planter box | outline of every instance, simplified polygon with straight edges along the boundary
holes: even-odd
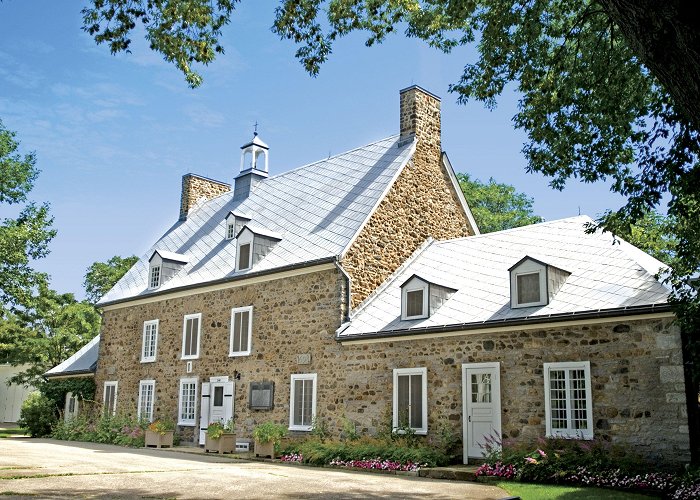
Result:
[[[173,441],[174,431],[167,431],[163,434],[146,429],[145,434],[145,447],[164,448],[162,447],[173,448]]]
[[[256,440],[255,443],[255,457],[266,457],[268,456],[273,459],[275,458],[275,453],[274,440],[266,443],[262,443]]]
[[[236,449],[236,433],[223,433],[220,438],[214,439],[209,437],[208,433],[205,433],[205,452],[216,452],[221,454],[228,453],[235,453]]]

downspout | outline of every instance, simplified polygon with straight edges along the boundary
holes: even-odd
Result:
[[[346,308],[344,317],[342,322],[343,324],[349,322],[350,317],[351,299],[351,288],[352,280],[351,276],[347,273],[341,265],[338,258],[334,263],[338,270],[342,273],[346,280],[346,287],[347,291],[346,296]]]

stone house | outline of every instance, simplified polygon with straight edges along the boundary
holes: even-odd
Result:
[[[251,436],[254,426],[265,421],[284,422],[294,434],[311,431],[315,418],[322,419],[336,436],[348,420],[362,433],[375,433],[382,425],[409,426],[428,438],[444,422],[464,436],[464,459],[481,456],[484,434],[525,441],[546,435],[610,439],[671,460],[686,460],[688,447],[679,334],[665,300],[666,290],[652,277],[661,264],[628,244],[613,246],[609,237],[584,234],[584,217],[480,236],[440,141],[440,99],[415,85],[400,92],[400,134],[275,176],[269,176],[268,147],[257,135],[241,148],[241,167],[233,186],[189,173],[183,177],[179,219],[99,302],[104,314],[95,379],[98,396],[111,411],[132,412],[145,419],[167,417],[176,420],[181,438],[199,444],[210,421],[235,419],[239,437]]]

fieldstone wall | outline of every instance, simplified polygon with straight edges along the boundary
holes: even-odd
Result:
[[[427,367],[428,378],[429,440],[440,422],[448,422],[458,436],[462,436],[462,363],[500,362],[500,370],[503,438],[511,441],[535,444],[537,439],[546,435],[543,362],[590,361],[591,371],[594,438],[621,445],[650,459],[671,463],[686,462],[690,459],[682,361],[679,332],[669,318],[524,331],[503,332],[442,338],[346,345],[343,350],[346,361],[345,380],[346,416],[359,424],[358,431],[373,434],[384,424],[392,403],[393,368]]]
[[[410,140],[414,135],[417,140],[416,150],[412,158],[348,251],[342,262],[344,268],[352,278],[351,307],[355,308],[393,272],[429,237],[440,240],[473,235],[474,231],[463,210],[442,160],[440,137],[440,99],[415,86],[404,90],[400,96],[400,127],[402,140]]]
[[[193,174],[189,173],[182,176],[182,187],[179,220],[185,220],[192,207],[202,198],[208,200],[230,191],[232,185]]]
[[[317,411],[333,422],[340,422],[343,409],[343,384],[337,370],[340,365],[341,347],[334,339],[335,330],[339,327],[343,312],[345,278],[334,269],[229,289],[105,311],[96,379],[98,401],[102,401],[104,381],[118,380],[117,411],[136,414],[139,380],[155,379],[154,416],[177,420],[180,378],[198,377],[198,409],[201,396],[201,384],[216,376],[229,376],[232,381],[235,371],[242,375],[235,383],[234,413],[239,437],[252,438],[253,426],[266,421],[274,421],[288,425],[289,419],[290,375],[296,373],[318,373]],[[230,320],[232,308],[253,305],[252,352],[250,356],[229,357]],[[183,320],[184,314],[202,313],[200,357],[193,361],[193,373],[186,373],[186,360],[181,360]],[[254,381],[274,381],[274,410],[248,410],[249,384]],[[140,363],[143,321],[160,319],[156,362]],[[185,440],[189,440],[197,429],[182,427],[177,430]],[[298,359],[299,355],[310,354],[309,359]]]

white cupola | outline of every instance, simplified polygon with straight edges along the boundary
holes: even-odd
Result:
[[[240,172],[235,179],[234,194],[233,198],[234,200],[247,198],[250,193],[256,184],[268,177],[269,157],[268,159],[269,149],[268,145],[259,138],[256,131],[252,140],[241,147],[241,157]]]

